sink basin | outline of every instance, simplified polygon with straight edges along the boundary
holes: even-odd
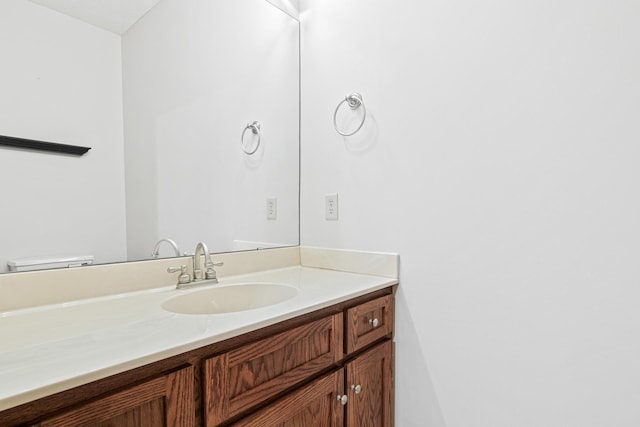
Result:
[[[241,284],[224,286],[216,285],[203,289],[174,297],[164,302],[161,307],[168,311],[181,314],[219,314],[250,310],[273,305],[287,300],[296,296],[298,292],[296,288],[286,285],[267,283],[247,283]]]

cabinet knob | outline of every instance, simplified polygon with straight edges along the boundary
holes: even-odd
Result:
[[[360,384],[356,385],[351,385],[351,389],[357,394],[359,394],[362,390],[362,388]]]
[[[372,319],[369,319],[368,323],[374,328],[378,327],[379,323],[379,320],[376,318]]]
[[[337,399],[343,406],[347,404],[348,399],[347,395],[339,395],[338,394]]]

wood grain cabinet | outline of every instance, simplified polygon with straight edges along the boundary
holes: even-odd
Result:
[[[175,426],[193,426],[195,422],[194,399],[193,395],[194,389],[193,381],[194,377],[193,367],[189,366],[174,372],[89,402],[83,403],[72,409],[55,416],[49,417],[34,425],[45,427],[89,426],[108,426],[129,427],[146,426],[150,427]]]
[[[393,330],[393,304],[392,295],[387,295],[355,306],[346,310],[345,337],[347,353],[351,353],[365,347],[378,340],[391,334]]]
[[[387,341],[361,354],[341,368],[291,393],[274,403],[273,403],[231,425],[235,427],[261,427],[265,426],[292,427],[388,427],[393,425],[392,378],[392,346],[391,341]]]
[[[391,336],[393,329],[393,300],[391,294],[345,309],[345,348],[351,349],[333,372],[316,380],[233,424],[233,426],[324,427],[388,427],[393,425],[393,381],[392,364],[393,350]]]
[[[263,408],[233,424],[234,427],[276,426],[281,427],[342,427],[344,423],[344,408],[339,398],[344,388],[344,376],[343,369],[339,369],[289,394],[275,403]]]
[[[288,389],[338,362],[343,357],[342,334],[343,329],[342,312],[241,347],[204,361],[204,396],[207,426],[214,426]]]
[[[391,341],[385,341],[362,354],[345,365],[348,401],[346,405],[346,426],[353,426],[382,427],[392,425],[393,394],[392,385],[393,381],[392,374],[392,346]]]
[[[123,426],[215,427],[219,426],[390,427],[393,422],[393,288],[386,288],[332,306],[106,378],[0,412],[0,426],[30,425],[43,426]]]

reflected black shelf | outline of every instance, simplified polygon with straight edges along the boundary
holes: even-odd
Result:
[[[82,156],[91,149],[91,147],[87,147],[40,141],[20,138],[0,135],[0,146],[24,149],[43,151],[61,153]]]

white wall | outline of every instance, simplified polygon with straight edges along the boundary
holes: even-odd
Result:
[[[93,147],[86,155],[79,157],[5,148],[0,148],[0,181],[2,185],[2,200],[0,204],[0,272],[6,271],[6,259],[34,256],[79,255],[94,254],[96,262],[126,260],[122,115],[120,37],[24,0],[3,0],[0,5],[0,135]]]
[[[263,0],[165,0],[153,9],[123,36],[123,46],[128,234],[130,259],[147,258],[157,240],[168,237],[176,240],[182,251],[193,251],[198,241],[204,241],[212,252],[234,250],[234,239],[298,245],[298,160],[299,156],[298,79],[298,23]],[[245,156],[240,148],[240,136],[246,124],[256,120],[262,123],[262,142],[259,151],[252,157]],[[266,199],[269,195],[278,197],[278,220],[266,220]]]
[[[396,426],[502,427],[526,426],[555,427],[640,426],[640,188],[640,126],[640,3],[627,1],[454,1],[310,0],[303,2],[302,113],[302,244],[399,252],[401,256],[401,283],[397,297]],[[354,90],[362,92],[369,114],[365,128],[356,137],[342,138],[332,128],[332,113],[341,97]],[[340,221],[324,221],[324,193],[339,192]]]

